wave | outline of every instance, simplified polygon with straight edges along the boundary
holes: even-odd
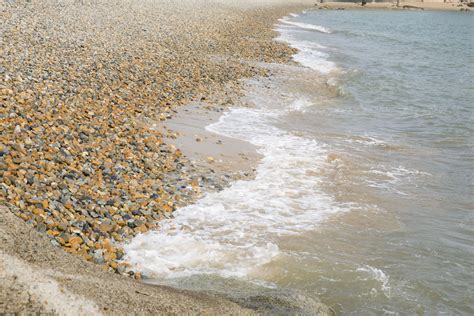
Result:
[[[280,36],[275,39],[278,41],[285,42],[291,47],[295,48],[299,51],[293,55],[293,60],[299,63],[304,66],[318,71],[323,74],[328,74],[333,71],[337,70],[336,64],[332,62],[327,59],[329,55],[320,50],[327,48],[314,42],[296,39],[292,34],[291,30],[286,29],[282,28],[276,28],[280,32]]]
[[[372,136],[364,135],[354,135],[346,140],[347,142],[352,143],[357,143],[362,144],[368,146],[390,147],[391,145],[384,141],[376,138]]]
[[[307,108],[315,104],[310,100],[305,98],[299,98],[295,100],[287,107],[286,111],[289,112],[298,112],[305,113]]]
[[[382,165],[377,167],[377,169],[372,169],[368,171],[368,177],[365,182],[370,187],[391,191],[403,196],[410,195],[402,190],[407,183],[409,183],[421,177],[432,177],[432,174],[414,169],[409,169],[402,166],[394,167],[387,167]]]
[[[382,270],[368,265],[364,266],[359,268],[358,267],[356,271],[365,273],[373,279],[380,283],[380,288],[386,297],[390,297],[391,295],[391,288],[389,284],[389,276],[385,274]],[[377,291],[374,287],[371,292],[371,293],[376,295]]]
[[[129,244],[125,245],[126,255],[125,260],[135,268],[152,277],[173,278],[190,276],[196,274],[215,274],[225,277],[248,277],[259,267],[274,260],[280,253],[278,241],[282,236],[297,235],[313,229],[330,215],[346,210],[321,190],[319,184],[323,180],[317,176],[319,170],[325,166],[327,153],[324,146],[311,139],[295,136],[270,124],[274,119],[287,113],[295,103],[291,103],[279,111],[259,104],[259,108],[232,108],[221,117],[219,121],[207,127],[208,130],[225,136],[247,141],[257,146],[259,152],[263,157],[256,170],[255,180],[235,182],[229,187],[219,192],[209,193],[195,204],[176,210],[174,219],[160,222],[161,229],[137,236]],[[274,104],[275,100],[267,100],[268,104]]]
[[[285,24],[288,25],[294,26],[299,28],[307,30],[316,31],[323,33],[329,34],[332,32],[329,29],[322,26],[307,23],[290,21],[284,18],[283,19],[279,19],[280,22]]]
[[[295,48],[299,51],[293,56],[293,59],[304,66],[318,71],[323,74],[328,74],[337,69],[336,64],[328,60],[328,54],[322,51],[328,48],[313,41],[301,40],[295,36],[297,33],[293,28],[284,27],[288,25],[297,27],[301,29],[317,31],[328,34],[332,32],[324,27],[306,23],[289,21],[287,16],[279,20],[282,24],[277,25],[276,30],[281,34],[275,39],[278,41],[287,43],[291,47]]]

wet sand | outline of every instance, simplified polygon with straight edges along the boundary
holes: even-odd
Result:
[[[167,142],[174,145],[182,151],[185,156],[189,158],[194,165],[212,170],[211,172],[215,173],[220,176],[233,177],[248,177],[252,175],[255,169],[255,165],[261,157],[256,151],[256,147],[246,142],[216,134],[206,130],[206,126],[217,122],[222,114],[228,108],[223,106],[219,107],[201,102],[197,102],[179,108],[176,114],[170,119],[159,125],[154,125],[165,135],[167,135]]]

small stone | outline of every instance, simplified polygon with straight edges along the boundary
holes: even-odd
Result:
[[[135,232],[136,231],[140,233],[145,233],[148,229],[146,225],[144,224],[141,225],[135,228]]]
[[[69,241],[71,237],[69,233],[63,232],[64,233],[60,233],[60,237],[66,242],[64,243],[69,243]]]
[[[60,224],[59,222],[57,226],[58,230],[62,231],[66,231],[67,230],[67,226],[63,223],[61,222]]]
[[[39,208],[34,208],[32,212],[34,214],[40,216],[44,215],[44,210],[43,210]]]
[[[91,261],[93,257],[87,253],[85,249],[84,250],[79,252],[85,260],[90,261]]]
[[[111,231],[113,229],[112,225],[106,224],[100,224],[99,226],[99,230],[103,233],[107,233]]]
[[[117,259],[116,253],[110,252],[105,252],[104,257],[105,261],[110,262],[111,262]]]
[[[72,245],[79,245],[83,243],[83,242],[82,238],[78,236],[74,236],[69,239],[69,243]]]
[[[101,249],[97,249],[99,250],[95,250],[92,256],[93,261],[98,264],[103,264],[105,261],[103,255],[103,250]]]
[[[120,274],[123,274],[125,272],[126,268],[126,266],[120,263],[119,263],[117,268],[117,272]]]
[[[65,244],[65,240],[62,238],[58,236],[57,238],[56,236],[56,239],[61,246],[64,246]]]
[[[47,226],[43,223],[39,223],[36,227],[39,232],[43,232],[42,233],[47,231]]]
[[[31,138],[27,137],[25,139],[25,144],[27,145],[31,145],[32,143],[32,142]]]
[[[115,253],[117,250],[112,244],[109,239],[105,239],[102,244],[102,248],[106,250],[111,253]]]
[[[134,274],[134,278],[137,280],[141,280],[142,278],[141,273],[139,272],[135,272]]]
[[[20,134],[21,132],[21,127],[18,125],[16,125],[14,129],[14,134]]]
[[[51,236],[55,236],[54,237],[59,235],[60,233],[57,231],[53,230],[49,229],[51,230],[47,230],[47,234]]]

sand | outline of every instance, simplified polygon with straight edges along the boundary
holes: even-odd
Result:
[[[205,100],[192,102],[178,108],[171,118],[161,123],[155,121],[150,128],[156,129],[166,136],[166,141],[180,149],[187,158],[195,165],[208,170],[220,177],[224,177],[233,179],[251,177],[255,170],[255,166],[261,157],[256,151],[256,147],[247,142],[219,135],[206,130],[206,126],[217,122],[223,113],[233,106],[242,106],[240,81],[239,86],[231,85],[224,87],[220,93],[220,99],[226,100],[217,106]],[[255,67],[255,63],[251,61],[246,62]],[[216,92],[214,98],[218,97]]]
[[[119,314],[141,313],[146,314],[166,313],[177,314],[185,312],[217,314],[228,313],[248,313],[235,304],[220,299],[194,293],[188,293],[167,288],[147,285],[132,279],[104,271],[94,264],[87,262],[76,256],[66,253],[49,242],[48,238],[33,230],[3,207],[0,207],[0,274],[1,278],[0,293],[0,312],[5,313],[20,313],[52,312],[62,315]]]

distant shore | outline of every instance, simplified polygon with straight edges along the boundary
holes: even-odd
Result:
[[[404,1],[396,2],[373,2],[369,1],[364,5],[362,5],[362,2],[329,2],[323,1],[323,3],[318,3],[314,4],[320,9],[367,9],[374,9],[397,10],[426,10],[449,11],[468,11],[472,12],[474,9],[469,7],[465,4],[459,3],[426,2],[416,1]]]

